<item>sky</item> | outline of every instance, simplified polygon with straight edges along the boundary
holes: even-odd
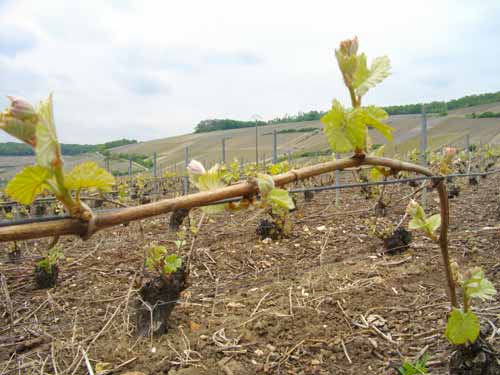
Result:
[[[230,118],[249,120],[258,116],[265,120],[302,111],[328,109],[335,97],[347,105],[348,97],[334,58],[334,50],[341,40],[358,36],[361,50],[366,52],[369,60],[380,55],[389,55],[392,65],[392,76],[365,96],[364,104],[388,105],[457,98],[466,95],[500,90],[500,0],[367,1],[221,0],[200,1],[96,0],[75,1],[59,0],[0,0],[0,108],[9,105],[5,95],[22,96],[35,104],[53,91],[55,119],[60,141],[67,143],[99,143],[121,138],[148,140],[192,132],[197,122],[210,118]],[[0,141],[10,140],[2,134]]]

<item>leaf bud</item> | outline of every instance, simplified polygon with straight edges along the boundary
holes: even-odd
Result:
[[[195,174],[202,175],[206,173],[206,171],[203,165],[203,164],[198,161],[193,159],[189,164],[187,167],[188,172],[192,174]]]

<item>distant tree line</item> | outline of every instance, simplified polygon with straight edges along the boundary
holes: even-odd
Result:
[[[426,113],[435,113],[441,115],[446,115],[448,110],[463,108],[484,104],[500,102],[500,91],[493,93],[487,93],[476,95],[471,95],[448,101],[436,101],[425,103]],[[256,121],[242,121],[230,119],[210,119],[202,121],[195,126],[195,133],[211,132],[212,131],[243,128],[253,127],[256,125]],[[287,115],[267,121],[258,121],[257,124],[260,126],[283,123],[289,123],[307,121],[318,121],[326,112],[313,110],[308,112],[300,112],[296,115]],[[412,104],[388,106],[384,107],[387,113],[391,115],[420,114],[422,108],[420,103],[418,104]]]
[[[500,118],[500,112],[492,112],[489,111],[485,112],[477,114],[474,112],[471,114],[466,115],[467,118],[477,119],[484,118]]]
[[[137,140],[122,139],[114,141],[108,142],[101,144],[92,145],[88,144],[69,144],[61,143],[61,151],[63,155],[74,155],[97,152],[106,153],[109,149],[125,145],[137,143]],[[35,155],[31,147],[23,143],[11,142],[0,143],[0,156],[26,156]]]
[[[113,160],[130,160],[147,168],[149,168],[153,167],[153,160],[147,155],[142,154],[124,153],[111,153],[113,154],[109,154],[109,158]]]
[[[317,131],[320,129],[316,127],[306,127],[304,128],[294,128],[282,129],[278,131],[277,130],[277,134],[295,133],[312,132]],[[261,135],[265,136],[274,134],[272,132],[268,132]]]

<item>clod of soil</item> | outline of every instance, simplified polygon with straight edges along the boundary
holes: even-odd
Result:
[[[263,240],[267,238],[271,238],[272,240],[276,240],[280,239],[283,233],[283,232],[282,228],[278,226],[275,222],[265,219],[261,219],[263,220],[260,220],[259,224],[256,230],[257,235],[259,236],[261,240]]]
[[[411,187],[415,188],[418,187],[418,182],[413,180],[409,180],[411,181],[408,181],[408,185]]]
[[[22,253],[21,248],[20,248],[16,246],[14,249],[14,250],[8,252],[8,257],[10,262],[15,263],[17,263],[21,261],[21,257]]]
[[[459,196],[460,190],[460,189],[457,185],[453,184],[449,184],[451,185],[448,185],[448,198],[451,199]]]
[[[140,299],[137,303],[137,320],[136,325],[138,335],[147,337],[153,335],[157,336],[166,333],[169,327],[168,320],[176,304],[180,297],[181,292],[189,286],[187,280],[188,274],[184,260],[182,266],[174,273],[168,277],[156,277],[146,282],[139,291]]]
[[[306,202],[310,202],[314,197],[314,192],[312,191],[304,191],[304,199]]]
[[[93,208],[98,208],[102,207],[104,201],[102,200],[104,199],[95,199],[92,204]]]
[[[449,372],[450,375],[500,375],[500,365],[497,359],[498,355],[487,342],[480,338],[473,344],[467,347],[463,346],[461,347],[453,353],[450,359]]]
[[[189,209],[185,208],[181,208],[174,211],[171,215],[169,225],[169,229],[173,231],[178,231],[184,220],[188,215],[189,213]]]
[[[34,216],[43,216],[45,215],[47,210],[47,206],[42,204],[39,204],[34,206],[34,211],[33,209]]]
[[[377,202],[374,209],[375,211],[375,215],[378,217],[382,217],[386,215],[386,205],[385,203],[381,201],[377,201]]]
[[[390,237],[384,239],[384,246],[387,254],[393,255],[401,253],[408,249],[409,245],[412,241],[412,237],[411,232],[407,231],[404,227],[398,227]]]
[[[473,176],[474,177],[469,177],[469,185],[478,185],[478,181],[477,177]]]
[[[56,285],[59,273],[59,268],[57,265],[53,265],[48,271],[45,267],[41,267],[37,265],[35,267],[35,283],[38,289],[47,289],[55,286]]]
[[[146,204],[151,203],[151,199],[148,194],[147,196],[146,194],[142,196],[140,200],[140,204]]]

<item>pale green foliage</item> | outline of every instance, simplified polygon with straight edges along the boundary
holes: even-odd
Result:
[[[264,205],[270,205],[273,212],[277,213],[282,211],[279,209],[292,210],[295,206],[287,190],[276,188],[274,182],[273,178],[269,175],[262,174],[258,174],[256,180],[261,194],[261,198]]]
[[[338,100],[333,101],[332,109],[321,118],[326,136],[334,152],[341,153],[353,151],[357,154],[364,154],[368,148],[369,141],[368,132],[368,126],[372,127],[392,142],[392,128],[382,122],[387,118],[387,114],[383,109],[373,106],[362,108],[360,99],[372,88],[384,80],[390,73],[390,62],[387,56],[379,57],[374,59],[369,69],[365,53],[358,54],[358,39],[354,39],[341,42],[340,47],[334,52],[345,84],[349,91],[353,109],[345,109]]]
[[[484,272],[481,268],[477,267],[471,270],[471,276],[463,282],[463,288],[465,293],[468,298],[477,298],[483,300],[492,300],[496,294],[496,290],[493,285],[485,276]]]
[[[36,137],[36,123],[33,121],[22,121],[18,119],[12,117],[5,114],[0,114],[0,128],[12,136],[32,146],[34,144]]]
[[[370,69],[367,68],[367,63],[365,54],[361,54],[358,59],[358,66],[354,76],[354,87],[356,95],[361,96],[365,95],[368,91],[370,89],[374,87],[390,75],[390,71],[391,67],[389,58],[385,56],[375,58],[372,62]]]
[[[60,148],[56,133],[54,121],[53,111],[52,94],[50,94],[48,98],[40,103],[37,110],[39,121],[36,127],[36,138],[37,140],[35,150],[37,164],[49,169],[56,167],[55,163],[59,162],[60,156]]]
[[[490,300],[496,295],[496,291],[491,282],[485,276],[484,272],[481,268],[477,267],[469,271],[469,276],[465,277],[459,274],[455,277],[461,281],[464,297],[464,309],[454,309],[448,319],[445,335],[453,344],[458,345],[464,344],[468,342],[472,343],[476,340],[480,332],[480,326],[479,321],[475,313],[470,310],[470,304],[473,299]],[[459,270],[453,269],[454,274]],[[454,262],[454,268],[457,268],[456,264]]]
[[[262,174],[257,174],[257,178],[256,179],[258,187],[262,197],[266,198],[269,193],[275,188],[274,180],[273,179],[270,175]]]
[[[224,166],[223,170],[224,174],[223,173],[223,178],[227,185],[239,181],[241,176],[240,171],[240,167],[237,159],[234,159],[232,163],[230,163],[228,167]]]
[[[107,172],[100,168],[94,163],[89,162],[76,167],[67,175],[64,171],[60,148],[56,133],[53,110],[52,94],[47,99],[39,104],[36,110],[28,103],[22,99],[16,98],[10,98],[12,106],[0,115],[0,127],[8,133],[29,144],[34,148],[36,157],[36,165],[24,169],[9,182],[6,191],[9,196],[23,204],[31,204],[37,195],[46,190],[54,194],[57,199],[61,201],[69,213],[79,218],[88,208],[84,207],[79,200],[74,198],[71,194],[73,190],[78,192],[82,189],[98,189],[104,191],[110,191],[115,179]]]
[[[436,214],[431,216],[432,217],[427,218],[424,210],[415,200],[411,200],[407,208],[407,212],[411,219],[409,223],[409,229],[417,230],[421,230],[427,235],[434,240],[436,240],[436,233],[441,225],[441,218],[440,214]]]
[[[321,118],[321,121],[324,125],[324,132],[334,152],[343,153],[352,151],[361,152],[366,150],[367,139],[368,135],[368,126],[371,126],[379,131],[390,141],[392,141],[392,134],[393,128],[380,121],[387,117],[387,113],[381,109],[373,107],[348,109],[344,108],[338,100],[334,100],[330,111]]]
[[[469,342],[475,342],[480,332],[480,325],[477,316],[471,311],[464,312],[460,309],[453,309],[448,319],[445,335],[452,344],[459,345]]]
[[[389,174],[389,170],[385,168],[381,167],[374,167],[370,169],[369,178],[370,181],[375,182],[379,181],[385,176]],[[385,145],[379,147],[375,150],[370,153],[371,156],[382,157],[385,150]],[[376,187],[371,187],[374,188]]]
[[[398,369],[401,375],[413,375],[426,374],[428,373],[427,366],[428,359],[429,357],[427,353],[425,353],[420,360],[415,361],[415,364],[405,361],[402,366],[402,367]]]
[[[276,175],[288,172],[290,169],[290,167],[288,161],[282,161],[282,162],[271,165],[267,167],[267,172],[271,175]]]
[[[177,271],[181,267],[182,263],[182,259],[175,254],[167,254],[167,249],[163,246],[157,245],[155,246],[151,246],[147,251],[147,255],[145,265],[150,271],[156,271],[163,275],[167,276]]]
[[[290,210],[295,208],[293,201],[289,194],[286,190],[278,188],[273,188],[267,196],[267,200],[270,204],[274,211],[275,208],[280,208]]]
[[[92,189],[96,189],[105,192],[111,191],[114,181],[114,177],[108,172],[102,168],[101,168],[94,162],[85,162],[74,167],[65,177],[65,186],[71,190]]]
[[[18,202],[27,205],[32,203],[36,196],[49,187],[46,182],[50,176],[50,171],[43,167],[36,165],[26,167],[12,178],[9,182],[5,190],[6,194]]]
[[[354,110],[346,110],[338,100],[334,100],[330,111],[321,118],[321,121],[324,125],[324,132],[334,152],[341,153],[352,151],[356,149],[364,149],[367,132],[367,127],[362,121],[362,117],[355,115]]]
[[[181,267],[182,263],[182,259],[175,254],[170,254],[165,257],[164,261],[163,272],[166,274],[170,274],[175,272]]]
[[[293,201],[286,190],[276,188],[272,176],[265,174],[249,172],[249,175],[254,177],[260,192],[262,200],[262,204],[271,206],[272,210],[279,208],[286,209],[294,209]],[[234,172],[229,171],[225,168],[216,165],[207,171],[204,171],[204,167],[197,161],[192,165],[197,167],[198,173],[190,173],[190,180],[200,191],[209,191],[219,189],[228,185],[232,178]],[[201,208],[203,211],[209,214],[221,212],[230,207],[230,204],[220,204]],[[237,162],[230,169],[235,169],[238,167]]]
[[[11,107],[2,113],[0,113],[0,128],[4,130],[7,133],[33,147],[36,145],[36,125],[38,121],[38,117],[32,105],[23,99],[10,96],[7,96],[11,103]]]
[[[189,177],[191,182],[201,191],[211,191],[219,189],[227,186],[227,182],[225,180],[225,172],[218,163],[209,170],[202,174],[198,174],[190,173]],[[219,204],[205,207],[201,207],[203,211],[208,214],[214,214],[222,212],[227,208],[227,204]]]
[[[53,247],[44,258],[36,263],[38,267],[43,269],[48,273],[50,274],[52,272],[53,268],[58,262],[60,260],[64,259],[64,255],[59,247]]]

